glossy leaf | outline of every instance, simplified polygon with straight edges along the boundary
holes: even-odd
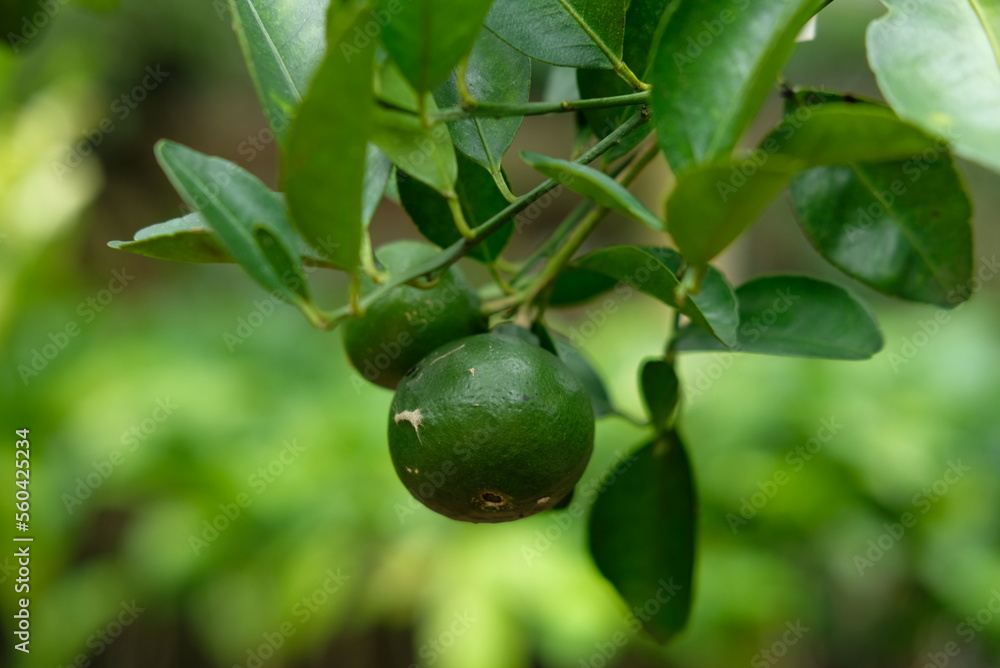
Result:
[[[193,263],[225,263],[234,261],[211,231],[201,214],[193,213],[179,218],[149,226],[138,231],[132,241],[111,241],[108,245],[113,248],[152,258]]]
[[[353,272],[358,267],[366,214],[371,208],[371,200],[365,208],[366,174],[370,169],[368,142],[371,134],[372,80],[375,48],[370,46],[346,57],[338,47],[353,42],[354,30],[371,20],[369,10],[353,3],[333,6],[327,20],[329,49],[313,81],[290,134],[288,154],[283,167],[284,185],[293,222],[307,242],[335,264]]]
[[[627,8],[623,44],[623,60],[641,79],[649,66],[656,30],[666,12],[675,10],[677,3],[673,0],[631,0]],[[576,74],[579,95],[583,98],[594,98],[624,95],[635,91],[616,74],[609,70],[579,69]],[[600,138],[605,137],[638,110],[638,106],[586,110],[582,112],[590,129]],[[610,159],[623,155],[640,143],[652,130],[652,124],[644,124],[605,155]]]
[[[577,163],[545,156],[527,151],[521,151],[520,155],[524,161],[543,174],[558,181],[570,189],[591,199],[601,205],[633,218],[657,230],[665,230],[664,223],[653,214],[633,195],[623,186],[607,175],[595,169]]]
[[[176,143],[161,140],[156,147],[156,154],[161,166],[175,188],[189,206],[199,211],[226,251],[262,286],[280,294],[293,303],[300,303],[307,298],[307,287],[298,255],[286,257],[279,263],[272,262],[275,256],[262,250],[255,235],[256,228],[263,228],[286,249],[296,247],[294,232],[287,218],[283,198],[270,190],[255,177],[234,164],[219,158],[209,157]]]
[[[492,0],[379,0],[377,11],[387,18],[382,28],[382,42],[406,78],[418,93],[430,92],[444,80],[462,57],[470,50],[479,32]]]
[[[615,467],[615,474],[597,497],[589,521],[589,546],[597,567],[619,592],[629,608],[645,609],[647,613],[640,616],[647,631],[660,642],[665,642],[682,630],[688,619],[692,597],[696,534],[696,492],[689,459],[679,435],[671,431],[662,434]]]
[[[271,128],[280,141],[284,139],[292,118],[323,55],[326,41],[323,28],[329,0],[230,0],[233,21],[251,77],[257,90],[263,110]]]
[[[901,117],[920,126],[931,134],[949,139],[956,153],[996,170],[1000,170],[1000,116],[995,112],[1000,106],[1000,9],[995,3],[978,0],[936,0],[932,2],[913,2],[909,0],[882,0],[890,11],[870,25],[867,32],[867,49],[869,61],[883,95]]]
[[[769,276],[752,280],[739,287],[736,292],[739,308],[740,325],[737,342],[728,348],[695,328],[688,327],[684,329],[678,346],[680,350],[731,351],[784,356],[853,360],[868,359],[883,347],[883,339],[877,323],[868,309],[843,288],[820,280],[799,276]]]
[[[858,161],[880,161],[908,158],[927,150],[939,150],[940,143],[909,123],[901,120],[889,109],[880,105],[842,102],[830,102],[819,106],[798,108],[797,113],[790,113],[760,145],[766,153],[777,153],[800,160],[806,166],[832,165]]]
[[[767,160],[745,160],[695,167],[680,175],[666,205],[667,228],[681,252],[692,266],[703,266],[724,249],[758,218],[768,205],[786,186],[794,174],[799,161],[772,154]]]
[[[646,80],[653,86],[650,101],[659,142],[673,171],[678,174],[698,165],[729,157],[737,142],[758,112],[792,50],[795,38],[807,21],[825,4],[825,0],[757,0],[735,3],[720,9],[720,2],[680,2],[675,12],[668,15]]]
[[[640,384],[643,398],[653,426],[660,433],[667,431],[671,426],[680,398],[680,383],[673,364],[661,359],[646,360],[640,371]]]
[[[520,104],[528,101],[530,91],[531,63],[528,57],[514,49],[489,30],[482,30],[470,54],[465,71],[467,89],[477,102],[491,104]],[[521,125],[522,116],[498,118],[476,118],[448,123],[448,127],[457,149],[493,173],[499,174],[501,161]],[[434,92],[435,101],[442,107],[458,107],[461,102],[457,87],[455,73]]]
[[[496,0],[486,18],[485,26],[518,50],[535,59],[555,65],[574,67],[611,69],[622,54],[627,0]]]
[[[423,236],[440,247],[447,247],[462,237],[455,225],[447,200],[435,190],[402,172],[398,172],[396,181],[401,203]],[[455,187],[467,222],[474,227],[482,223],[507,206],[507,202],[498,189],[492,177],[485,169],[462,154],[457,154],[458,178]],[[469,257],[490,264],[502,253],[512,233],[512,225],[506,225],[470,251]]]
[[[568,342],[556,336],[554,340],[558,355],[580,381],[590,396],[593,409],[596,418],[600,418],[608,415],[617,414],[603,380],[584,355],[578,349]]]
[[[616,279],[599,272],[581,269],[571,266],[561,272],[554,284],[549,299],[549,305],[555,307],[574,306],[590,300],[613,289],[619,283]]]
[[[709,268],[703,282],[701,291],[696,295],[689,295],[683,304],[678,305],[675,295],[679,282],[677,275],[681,269],[683,260],[675,251],[665,248],[626,246],[617,246],[599,250],[583,256],[573,264],[578,268],[603,273],[659,300],[679,310],[712,336],[717,337],[721,342],[730,343],[736,340],[737,315],[735,294],[724,278],[715,268]]]
[[[864,163],[816,168],[802,173],[791,182],[791,194],[801,225],[812,243],[825,258],[849,275],[886,294],[951,308],[967,297],[956,289],[970,281],[972,267],[971,208],[958,173],[947,153],[935,153],[933,161],[918,157],[903,161]]]
[[[417,115],[375,107],[373,141],[399,169],[428,185],[443,195],[452,197],[455,193],[455,183],[457,176],[457,166],[454,149],[448,129],[441,122],[430,128],[425,127]]]

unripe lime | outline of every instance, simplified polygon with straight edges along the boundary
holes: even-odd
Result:
[[[411,493],[429,508],[454,519],[475,522],[501,522],[519,519],[552,507],[570,493],[589,461],[594,441],[594,416],[589,397],[574,373],[556,356],[526,341],[487,333],[456,340],[429,353],[400,383],[391,406],[388,437],[391,456],[398,476]]]
[[[371,305],[360,318],[348,320],[343,326],[343,340],[349,361],[367,380],[393,390],[408,370],[433,349],[448,341],[486,330],[486,320],[480,312],[480,297],[458,267],[452,265],[443,273],[435,286],[425,290],[409,286],[400,286]],[[419,242],[405,240],[388,243],[376,250],[376,257],[390,273],[400,273],[426,261],[440,251],[436,247]],[[362,288],[362,295],[371,292],[376,286],[366,278]]]

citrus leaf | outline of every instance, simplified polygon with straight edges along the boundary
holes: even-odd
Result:
[[[778,153],[800,160],[807,166],[831,165],[859,161],[878,161],[908,158],[927,150],[933,150],[941,143],[916,127],[899,119],[891,109],[880,105],[842,102],[830,102],[817,106],[800,108],[799,113],[790,113],[768,136],[760,145],[766,153]]]
[[[597,372],[581,351],[568,342],[557,336],[554,341],[558,356],[571,370],[581,382],[590,397],[596,418],[617,414],[604,383]]]
[[[530,92],[531,62],[528,57],[514,49],[489,30],[482,30],[470,54],[466,68],[466,84],[471,95],[477,102],[489,104],[520,104],[528,101]],[[448,126],[457,149],[493,173],[499,173],[501,160],[511,144],[522,122],[521,116],[498,118],[475,118],[451,122]],[[461,102],[456,83],[457,74],[453,74],[434,93],[435,101],[442,107],[458,107]]]
[[[378,164],[367,147],[371,132],[372,80],[375,47],[370,46],[346,57],[338,47],[351,42],[354,29],[371,20],[368,9],[351,4],[335,4],[327,20],[329,49],[314,78],[290,133],[288,151],[283,166],[283,180],[292,219],[304,239],[332,262],[352,272],[357,271],[365,221],[365,192],[366,174]]]
[[[769,276],[751,280],[735,290],[739,306],[740,325],[736,344],[726,347],[691,326],[682,330],[678,350],[716,351],[725,350],[783,356],[852,360],[869,359],[883,347],[883,339],[877,323],[869,310],[845,289],[827,282],[800,276]]]
[[[959,175],[947,153],[939,153],[930,161],[918,157],[904,161],[865,163],[816,168],[800,174],[791,183],[791,196],[803,230],[820,253],[836,267],[873,288],[886,294],[949,308],[959,304],[966,296],[955,289],[969,281],[972,269],[971,208]]]
[[[615,468],[615,475],[597,497],[589,521],[589,546],[597,567],[619,592],[629,608],[647,611],[640,618],[647,632],[662,643],[682,630],[689,616],[692,594],[696,533],[696,494],[690,463],[682,441],[676,432],[669,431],[643,446]]]
[[[956,153],[1000,172],[1000,117],[994,112],[1000,105],[1000,13],[995,2],[976,0],[941,0],[933,2],[914,2],[907,0],[883,0],[889,12],[869,25],[866,38],[869,62],[885,98],[900,116],[936,136],[947,138],[953,145]]]
[[[440,123],[430,128],[425,127],[419,117],[413,114],[375,107],[373,141],[399,169],[428,185],[446,197],[455,196],[455,183],[457,176],[457,166],[454,149],[447,126]]]
[[[679,380],[673,365],[661,359],[646,360],[640,371],[640,384],[644,401],[650,416],[652,425],[661,433],[667,431],[673,423],[673,417],[678,405],[680,397],[680,387]]]
[[[374,144],[369,143],[366,148],[365,169],[363,181],[362,208],[362,223],[367,229],[385,193],[389,182],[392,163]]]
[[[779,155],[772,155],[766,160],[736,160],[730,163],[720,163],[695,167],[679,175],[674,189],[667,200],[666,209],[667,228],[684,257],[694,266],[703,266],[731,243],[758,218],[768,205],[787,185],[800,163],[796,160]]]
[[[386,17],[381,36],[383,44],[406,78],[418,93],[430,92],[445,79],[463,55],[468,52],[479,33],[492,0],[378,0],[378,16]]]
[[[329,0],[229,0],[234,24],[245,59],[266,117],[272,130],[282,144],[291,120],[322,57],[325,46],[324,23]]]
[[[428,186],[400,171],[397,175],[396,183],[402,205],[423,236],[433,243],[443,248],[459,240],[461,236],[453,221],[448,202],[444,197]],[[507,202],[498,189],[492,177],[485,169],[462,154],[457,154],[458,177],[455,186],[466,220],[472,226],[479,225],[507,206]],[[468,257],[490,264],[503,252],[512,232],[512,225],[506,225],[470,251]]]
[[[225,250],[262,286],[281,295],[292,303],[301,304],[305,282],[300,257],[287,258],[275,266],[256,240],[254,229],[263,227],[286,248],[295,248],[295,234],[288,221],[282,197],[269,189],[254,176],[234,164],[219,158],[209,157],[176,143],[161,140],[156,146],[156,156],[162,168],[177,191],[189,206],[199,211]],[[289,288],[297,282],[301,289]]]
[[[573,306],[588,301],[601,294],[608,292],[619,282],[615,279],[600,272],[581,269],[571,266],[560,273],[553,286],[549,299],[549,305],[555,307]]]
[[[193,213],[185,216],[149,226],[137,231],[132,241],[114,241],[107,243],[110,247],[151,258],[194,263],[230,263],[234,261],[211,231],[201,214]]]
[[[254,236],[258,246],[271,267],[285,286],[305,300],[309,301],[309,289],[302,270],[301,258],[297,255],[293,255],[273,232],[266,227],[260,226],[253,230]]]
[[[680,2],[675,12],[667,14],[646,80],[652,85],[650,102],[653,113],[653,122],[661,146],[673,171],[678,174],[695,166],[729,156],[739,139],[758,112],[792,50],[795,38],[809,19],[825,4],[825,0],[757,0],[734,3],[721,11],[717,2]]]
[[[581,164],[545,156],[528,151],[520,151],[520,157],[528,164],[546,176],[556,179],[565,186],[591,199],[600,205],[611,209],[644,223],[654,229],[661,231],[665,229],[664,223],[653,214],[633,195],[623,186],[604,173]]]
[[[583,256],[574,263],[578,268],[602,273],[645,293],[677,309],[722,343],[731,343],[736,340],[737,314],[736,298],[722,274],[713,268],[709,268],[704,278],[700,292],[696,295],[689,295],[682,305],[677,304],[675,293],[680,283],[677,276],[683,265],[683,260],[675,251],[665,248],[626,246],[617,246],[599,250]]]
[[[516,49],[537,60],[566,67],[611,69],[622,54],[627,0],[496,0],[485,20],[485,26]]]

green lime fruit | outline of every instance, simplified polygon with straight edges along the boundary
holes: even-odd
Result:
[[[349,320],[343,324],[343,341],[350,362],[368,381],[393,390],[409,370],[433,349],[454,339],[485,331],[487,323],[480,311],[480,298],[458,267],[452,265],[443,273],[435,286],[427,289],[401,285],[371,305],[361,317]],[[380,263],[391,273],[403,272],[434,257],[440,250],[422,242],[404,240],[389,243],[379,248],[375,254]],[[361,294],[369,293],[377,286],[365,278]]]
[[[388,436],[390,452],[397,476],[417,499],[436,512],[457,520],[494,523],[515,520],[554,507],[571,492],[590,459],[594,438],[594,415],[589,396],[576,376],[559,358],[537,346],[520,339],[485,333],[458,339],[438,348],[418,363],[400,383],[390,409]]]

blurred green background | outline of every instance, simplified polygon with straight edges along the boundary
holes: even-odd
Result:
[[[848,286],[871,301],[883,324],[887,350],[869,362],[849,363],[723,355],[695,355],[681,361],[687,396],[683,423],[701,494],[700,550],[694,611],[686,633],[664,650],[632,632],[628,612],[585,553],[585,506],[503,526],[464,525],[436,515],[413,502],[392,471],[384,438],[390,393],[365,383],[345,362],[338,335],[314,331],[295,310],[274,303],[232,266],[173,265],[115,252],[104,244],[179,213],[179,201],[156,166],[151,145],[164,136],[237,162],[275,185],[276,154],[246,75],[224,1],[124,2],[102,13],[59,2],[37,36],[0,51],[0,415],[3,427],[3,498],[13,499],[14,429],[32,430],[32,653],[13,652],[16,564],[10,543],[0,551],[2,666],[315,666],[485,668],[633,666],[984,667],[1000,665],[1000,339],[997,176],[962,162],[976,208],[978,293],[952,313],[883,299],[854,283]],[[669,316],[651,300],[637,295],[609,317],[587,307],[555,315],[554,324],[586,349],[624,410],[637,414],[636,364],[661,349]],[[817,41],[800,45],[787,72],[789,82],[877,96],[863,52],[864,26],[883,10],[874,0],[841,0],[822,12]],[[787,202],[782,201],[721,262],[734,284],[765,271],[806,271],[847,283],[824,264],[798,233]],[[597,451],[584,479],[597,478],[645,437],[640,429],[614,417],[599,424]],[[515,146],[565,156],[574,135],[567,116],[528,120]],[[513,239],[513,257],[533,247],[573,203],[570,195],[558,199]],[[377,240],[415,234],[397,207],[386,202],[372,227]],[[621,219],[610,219],[593,242],[662,241]],[[660,164],[638,184],[643,199],[658,208],[669,178]],[[319,293],[334,306],[345,289],[338,276],[315,274]],[[507,162],[520,192],[535,180],[511,152]],[[22,15],[6,7],[4,33],[23,34]],[[777,118],[778,102],[773,100],[757,133]]]

